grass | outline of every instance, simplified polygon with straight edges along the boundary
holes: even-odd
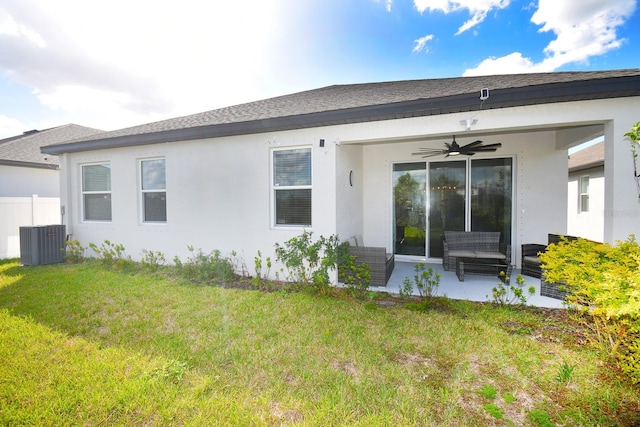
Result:
[[[94,263],[23,267],[14,259],[0,263],[0,425],[353,425],[357,426],[470,425],[633,425],[639,423],[640,393],[616,374],[601,355],[581,345],[563,319],[537,312],[461,301],[437,300],[437,304],[410,310],[400,303],[391,306],[349,299],[340,293],[324,297],[303,292],[262,292],[196,285],[159,273],[113,271]],[[560,363],[571,367],[570,381],[557,381]]]

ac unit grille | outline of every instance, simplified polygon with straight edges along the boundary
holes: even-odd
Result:
[[[24,265],[40,265],[64,262],[66,244],[65,240],[66,236],[66,229],[65,225],[47,225],[45,226],[24,226],[20,227],[20,245],[21,263]]]

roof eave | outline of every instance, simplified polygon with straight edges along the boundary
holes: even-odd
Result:
[[[41,169],[55,170],[59,169],[59,165],[55,164],[46,164],[34,162],[18,161],[12,160],[0,159],[0,165],[6,166],[21,167]]]
[[[343,109],[306,114],[230,123],[226,123],[115,137],[52,145],[42,147],[41,152],[48,154],[58,154],[114,148],[213,138],[336,125],[455,113],[485,109],[507,108],[540,104],[636,96],[640,96],[640,79],[636,76],[576,81],[563,83],[553,83],[516,88],[493,90],[489,99],[481,104],[477,93],[425,99]]]

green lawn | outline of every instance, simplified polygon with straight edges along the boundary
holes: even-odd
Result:
[[[640,422],[640,392],[620,379],[600,355],[584,346],[576,329],[559,315],[466,302],[442,301],[425,311],[409,310],[405,305],[353,300],[343,295],[319,296],[304,292],[260,292],[190,284],[165,274],[119,272],[94,264],[23,267],[16,260],[0,262],[0,425],[160,425],[360,425],[364,426],[495,425],[633,425]]]

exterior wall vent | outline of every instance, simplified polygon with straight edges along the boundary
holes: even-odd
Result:
[[[65,225],[48,225],[46,226],[20,226],[20,245],[21,263],[24,265],[40,265],[64,262],[66,243],[65,241],[66,231]]]

